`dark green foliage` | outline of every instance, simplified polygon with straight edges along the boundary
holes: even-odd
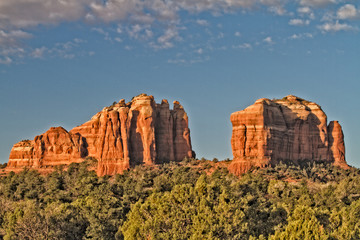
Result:
[[[301,165],[279,164],[271,168],[255,169],[239,178],[229,174],[226,168],[214,168],[224,163],[214,161],[187,159],[180,163],[170,163],[153,167],[139,166],[122,174],[111,177],[99,177],[87,168],[97,161],[90,158],[80,164],[71,164],[65,172],[61,167],[49,175],[43,176],[34,171],[25,170],[18,174],[11,173],[0,178],[0,238],[9,239],[345,239],[360,239],[360,174],[358,169],[343,170],[324,163],[318,164],[307,162]]]

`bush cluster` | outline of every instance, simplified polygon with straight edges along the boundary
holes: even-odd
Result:
[[[71,165],[67,170],[59,169],[44,177],[35,171],[25,170],[17,174],[11,173],[0,178],[0,235],[5,239],[360,239],[360,174],[358,169],[343,170],[326,164],[309,164],[302,166],[280,164],[272,168],[255,169],[239,178],[228,173],[226,169],[219,168],[210,172],[208,166],[202,167],[200,161],[188,159],[181,163],[172,163],[151,167],[139,166],[120,175],[99,177],[92,171],[87,170],[91,161]],[[213,161],[208,161],[204,164],[210,166]]]

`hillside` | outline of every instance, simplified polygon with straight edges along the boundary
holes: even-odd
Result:
[[[119,175],[100,177],[93,171],[87,170],[95,162],[72,163],[66,171],[58,168],[46,177],[33,170],[25,170],[17,174],[11,173],[0,178],[0,211],[1,233],[5,239],[185,239],[350,239],[359,239],[360,203],[360,172],[357,168],[343,169],[328,163],[305,162],[301,165],[288,165],[280,163],[274,168],[253,168],[239,178],[229,173],[226,166],[231,162],[185,159],[184,161],[152,166],[140,165]]]

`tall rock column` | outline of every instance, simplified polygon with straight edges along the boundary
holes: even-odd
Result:
[[[148,96],[143,94],[133,98],[129,112],[130,134],[131,153],[130,157],[132,161],[136,164],[140,164],[142,163],[150,165],[155,163],[156,154],[155,135],[155,126],[154,122],[156,118],[155,103],[153,96]]]
[[[183,107],[178,101],[174,101],[174,108],[171,112],[174,121],[173,126],[174,131],[173,135],[174,139],[174,154],[175,160],[181,160],[185,157],[193,157],[190,134],[190,130],[188,126],[188,117]]]
[[[269,164],[270,159],[267,152],[267,130],[264,124],[264,99],[259,99],[251,106],[242,111],[232,113],[230,119],[233,126],[231,143],[234,159],[230,166],[230,170],[234,173],[238,175],[247,171],[254,166],[263,167]]]
[[[339,166],[345,168],[349,167],[346,163],[345,156],[345,148],[344,137],[343,132],[341,126],[338,121],[331,121],[328,127],[328,135],[329,147],[328,154],[329,154],[328,158],[335,163],[333,164]]]
[[[157,104],[156,111],[156,116],[155,133],[156,139],[157,161],[158,163],[162,163],[176,160],[175,159],[174,152],[174,120],[170,110],[168,101],[163,98],[161,104]]]

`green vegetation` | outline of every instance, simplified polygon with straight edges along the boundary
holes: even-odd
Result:
[[[99,177],[92,171],[88,171],[88,166],[94,164],[95,159],[89,159],[83,163],[70,165],[66,172],[60,168],[51,174],[43,177],[34,171],[26,170],[18,174],[11,173],[0,178],[0,233],[4,239],[360,239],[360,173],[358,169],[345,170],[325,164],[306,163],[302,166],[280,164],[273,168],[255,169],[239,178],[228,173],[225,167],[226,162],[186,159],[180,163],[172,163],[151,167],[139,166],[134,169],[112,177]]]

